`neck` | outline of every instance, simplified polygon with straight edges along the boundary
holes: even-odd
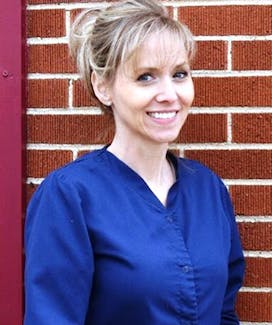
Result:
[[[129,145],[121,142],[114,138],[113,142],[107,149],[131,168],[146,182],[149,187],[161,202],[165,205],[167,200],[168,191],[175,181],[175,174],[172,167],[167,160],[166,156],[168,148],[168,144],[146,144],[134,142],[135,143]]]
[[[120,141],[115,141],[115,138],[112,143],[107,149],[111,152],[124,162],[130,167],[134,170],[145,180],[154,182],[159,183],[163,175],[163,171],[167,162],[166,156],[168,148],[167,144],[150,145],[148,146],[142,144],[142,143],[138,145],[137,143],[130,144],[120,143]]]

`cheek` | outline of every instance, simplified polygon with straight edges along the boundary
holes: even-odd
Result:
[[[185,86],[183,87],[181,91],[181,95],[180,97],[184,104],[185,105],[189,107],[192,105],[194,98],[195,93],[194,92],[194,87],[192,81]]]
[[[137,89],[132,88],[127,85],[123,85],[119,88],[123,90],[121,91],[116,92],[115,100],[116,104],[117,104],[128,107],[129,108],[135,108],[141,105],[142,101],[143,103],[145,99],[145,94],[141,91],[137,91]]]
[[[190,100],[191,102],[190,106],[194,100],[195,94],[195,92],[193,82],[192,84],[191,91],[191,95]]]

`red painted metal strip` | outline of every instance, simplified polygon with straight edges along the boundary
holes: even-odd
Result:
[[[24,3],[19,0],[11,0],[7,1],[1,1],[0,24],[0,42],[1,46],[0,51],[0,324],[7,325],[18,325],[22,323],[22,234],[23,200],[23,142],[24,86],[23,62],[24,52],[23,42],[24,36]]]

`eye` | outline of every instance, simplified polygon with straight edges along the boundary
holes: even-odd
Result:
[[[153,80],[153,76],[149,73],[145,73],[141,75],[137,78],[137,81],[147,82]]]
[[[189,72],[187,71],[177,71],[173,76],[173,78],[182,79],[186,78],[188,76]]]

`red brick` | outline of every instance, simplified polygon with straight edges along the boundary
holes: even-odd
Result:
[[[68,106],[68,80],[56,79],[51,79],[37,80],[31,79],[33,80],[28,80],[28,107],[37,108],[59,108]]]
[[[244,286],[251,287],[272,287],[272,258],[253,258],[247,257],[246,260],[246,270],[245,277]]]
[[[242,143],[272,143],[272,114],[233,114],[232,119],[232,132],[233,142]]]
[[[86,9],[77,8],[76,9],[72,9],[70,12],[70,23],[71,25],[77,16],[78,15],[83,11]]]
[[[227,68],[227,43],[222,41],[197,41],[197,49],[196,56],[193,62],[192,67],[193,70],[223,70]]]
[[[205,78],[196,78],[194,80],[196,91],[196,96],[194,104],[196,106],[220,106],[224,107],[231,106],[272,106],[272,77],[228,77],[224,78],[218,77],[213,78],[209,77]]]
[[[202,162],[207,165],[223,178],[230,179],[272,179],[272,151],[266,150],[186,150],[185,153],[186,157],[198,160]]]
[[[272,6],[222,6],[203,6],[181,7],[178,12],[178,18],[189,26],[192,31],[195,35],[268,35],[272,34],[272,26],[271,22],[272,10]]]
[[[232,64],[233,70],[272,70],[272,41],[234,41],[232,44]]]
[[[93,141],[96,143],[100,143],[100,133],[104,133],[105,127],[111,130],[110,135],[105,138],[107,142],[112,136],[112,127],[113,121],[105,115],[69,115],[65,116],[57,115],[28,115],[28,141],[34,143],[74,143],[89,144]],[[226,120],[224,115],[217,114],[211,115],[198,114],[196,115],[190,115],[188,123],[182,132],[182,138],[189,142],[218,142],[226,140]]]
[[[192,114],[188,116],[188,119],[181,131],[181,133],[177,140],[177,141],[182,142],[198,143],[213,142],[225,142],[227,139],[227,119],[226,115],[222,114]]]
[[[28,204],[32,196],[36,190],[38,186],[38,185],[31,183],[30,184],[26,184],[25,190],[26,194],[26,204]]]
[[[238,296],[237,307],[239,317],[241,321],[260,322],[272,322],[272,292],[267,293],[261,292],[240,292]]]
[[[244,250],[268,250],[266,251],[272,250],[272,223],[270,222],[251,223],[247,222],[239,222],[238,225],[241,238],[242,244]]]
[[[272,215],[272,186],[259,186],[231,186],[230,191],[233,201],[235,207],[235,211],[237,215],[255,216],[259,216]]]
[[[99,106],[99,104],[98,100],[90,95],[87,90],[83,84],[81,80],[77,80],[73,82],[73,88],[74,86],[73,93],[73,106],[76,107],[80,107]]]
[[[86,154],[90,153],[90,150],[81,150],[79,151],[78,152],[77,157],[80,157]]]
[[[88,8],[82,8],[84,9],[80,8],[75,8],[77,9],[72,9],[70,12],[70,23],[74,23],[73,22],[77,16],[78,15],[83,11],[90,9]],[[170,16],[173,16],[173,7],[166,7],[168,12]],[[107,3],[109,6],[111,2],[116,2],[114,1],[107,1]],[[85,2],[89,2],[91,1],[87,1]],[[79,1],[74,1],[77,2]],[[98,2],[100,1],[95,1]]]
[[[109,142],[112,137],[113,122],[112,118],[105,115],[65,115],[67,116],[59,115],[28,115],[28,143],[42,143],[65,144],[89,144]]]
[[[72,151],[50,150],[27,150],[27,177],[35,177],[40,178],[45,177],[48,173],[57,168],[72,160]]]
[[[27,10],[27,37],[61,37],[66,35],[65,27],[65,14],[64,10],[57,10],[54,9],[50,10]]]
[[[70,58],[68,46],[65,44],[54,44],[50,45],[32,45],[29,47],[28,64],[28,73],[70,73],[76,72],[76,68],[72,62],[71,58]]]

